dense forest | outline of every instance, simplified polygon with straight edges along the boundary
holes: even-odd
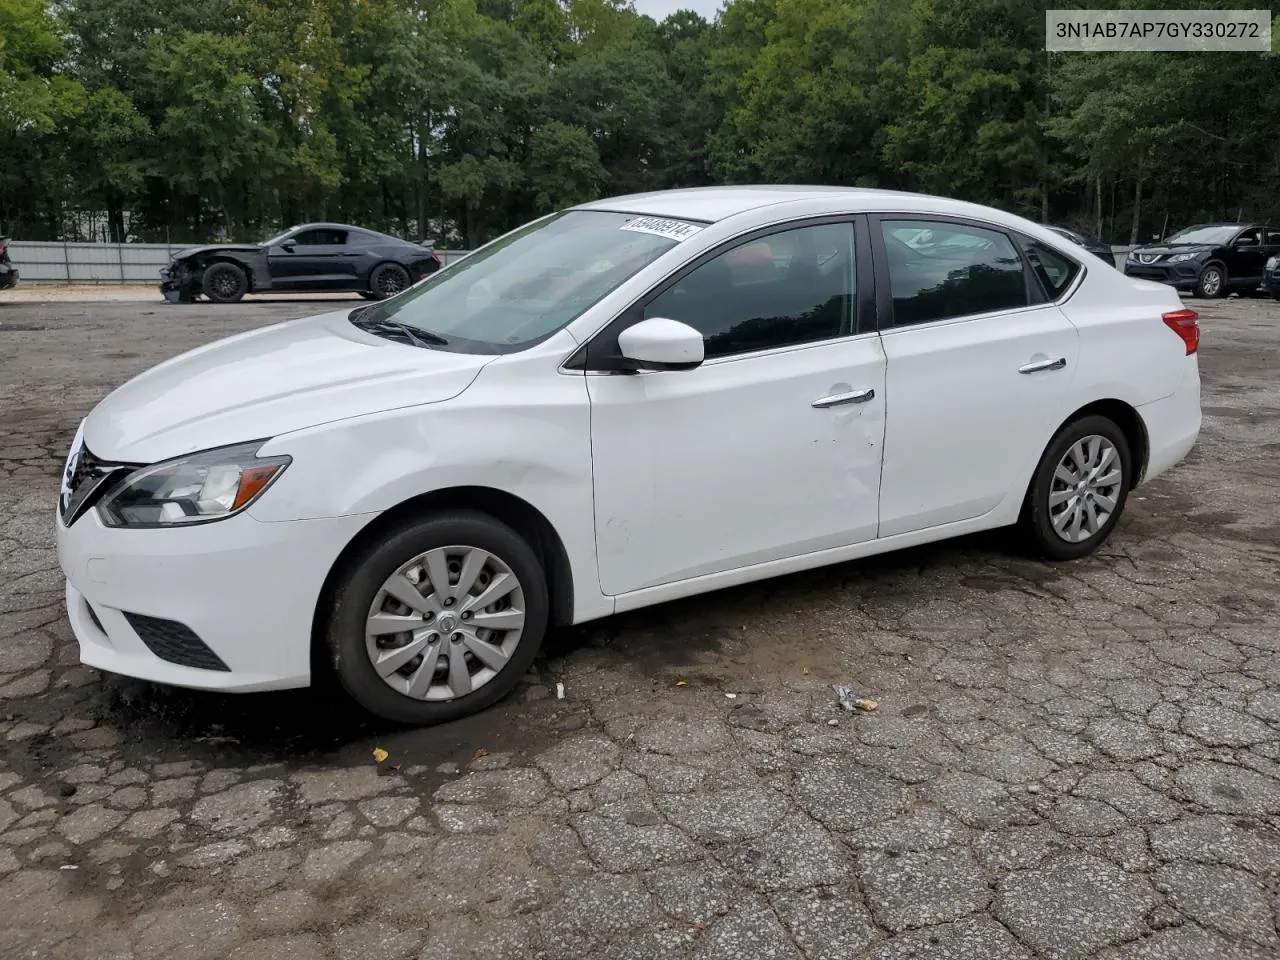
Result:
[[[1202,219],[1280,218],[1280,55],[1255,53],[1045,54],[1044,4],[1020,0],[728,0],[714,22],[683,11],[658,23],[624,0],[0,0],[0,233],[23,239],[259,240],[281,226],[321,218],[348,221],[450,246],[472,246],[535,215],[594,196],[680,186],[743,182],[831,183],[917,190],[984,202],[1122,243]],[[1240,6],[1199,0],[1159,6]]]

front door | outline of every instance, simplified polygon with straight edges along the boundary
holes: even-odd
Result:
[[[1228,264],[1228,277],[1232,287],[1248,293],[1261,284],[1267,259],[1271,255],[1265,242],[1266,234],[1265,228],[1251,228],[1244,231],[1233,241]]]
[[[354,283],[355,275],[354,261],[347,257],[347,231],[329,228],[310,228],[298,232],[280,244],[271,248],[268,255],[273,284],[276,288],[309,289],[332,289]]]
[[[707,258],[626,315],[632,319],[664,317],[688,323],[703,332],[707,359],[698,369],[629,375],[589,374],[597,552],[602,590],[613,595],[874,539],[876,532],[884,417],[884,356],[876,332],[859,327],[853,223],[831,222],[757,236]]]
[[[981,517],[1022,493],[1016,482],[1040,456],[1058,422],[1069,413],[1069,386],[1079,355],[1076,330],[1063,313],[1049,301],[1066,290],[1080,270],[1079,265],[1045,247],[1034,247],[1039,281],[1029,276],[1012,238],[1004,232],[958,222],[884,218],[876,230],[881,266],[877,285],[888,289],[880,304],[893,325],[882,328],[888,400],[879,536],[886,537]],[[913,247],[903,240],[921,229],[932,229],[931,244]],[[1041,280],[1050,289],[1032,296]]]

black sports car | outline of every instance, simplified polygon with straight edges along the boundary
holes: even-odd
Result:
[[[1113,252],[1110,246],[1089,239],[1080,234],[1066,228],[1049,225],[1049,229],[1075,244],[1086,249],[1110,265],[1117,266]]]
[[[352,291],[374,301],[394,295],[439,269],[442,263],[429,242],[415,243],[351,225],[317,223],[297,226],[259,245],[221,244],[188,248],[178,252],[161,272],[161,292],[170,302],[191,302],[201,294],[216,302],[238,302],[246,293]]]
[[[1161,242],[1137,248],[1130,252],[1124,266],[1127,275],[1161,282],[1206,298],[1223,297],[1234,291],[1244,295],[1253,295],[1264,282],[1265,266],[1269,258],[1280,253],[1280,231],[1273,227],[1241,223],[1198,224],[1182,230]]]

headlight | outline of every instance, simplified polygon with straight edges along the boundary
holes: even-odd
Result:
[[[1198,253],[1181,253],[1170,256],[1167,262],[1172,263],[1184,262],[1188,260],[1196,259],[1203,255]]]
[[[97,508],[104,524],[115,527],[154,527],[177,526],[216,521],[239,513],[255,501],[292,461],[286,456],[260,458],[255,455],[265,441],[256,442],[215,449],[138,469],[126,477],[105,496]]]

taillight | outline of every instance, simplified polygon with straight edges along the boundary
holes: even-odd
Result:
[[[1200,336],[1200,331],[1198,323],[1198,313],[1190,308],[1164,313],[1162,317],[1165,324],[1183,340],[1186,346],[1186,355],[1197,353]]]

